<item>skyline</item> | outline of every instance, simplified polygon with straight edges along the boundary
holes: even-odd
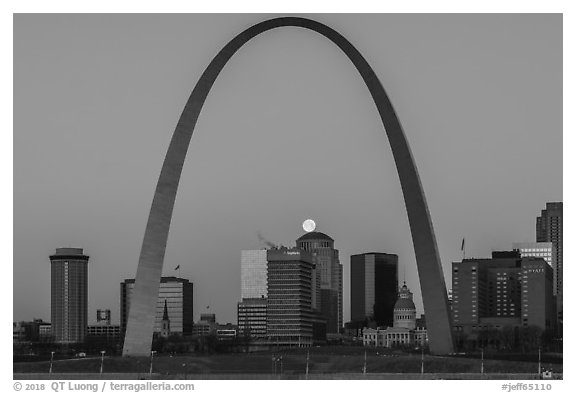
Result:
[[[235,308],[240,296],[240,250],[259,248],[258,232],[273,242],[290,245],[304,233],[300,225],[307,217],[318,221],[318,230],[333,237],[344,267],[344,321],[349,319],[349,267],[351,254],[382,252],[399,254],[399,280],[404,266],[407,280],[414,293],[419,314],[422,310],[413,249],[399,185],[389,147],[368,93],[346,58],[314,33],[294,30],[268,33],[240,51],[225,69],[203,108],[185,167],[176,204],[163,275],[169,275],[180,264],[183,277],[195,282],[195,318],[206,303],[221,321],[235,321]],[[14,319],[49,318],[41,305],[17,305],[22,281],[32,279],[35,298],[46,299],[50,283],[41,282],[45,274],[30,276],[43,262],[45,272],[49,271],[48,256],[56,247],[81,246],[91,258],[89,265],[89,321],[97,308],[112,308],[112,320],[118,322],[119,281],[135,276],[140,245],[156,179],[170,136],[189,92],[210,59],[234,34],[269,15],[114,15],[108,16],[16,15],[14,22]],[[548,201],[562,201],[562,23],[559,15],[311,15],[345,35],[371,63],[396,108],[416,161],[434,225],[446,281],[450,283],[449,263],[461,259],[460,243],[466,237],[467,257],[485,257],[494,249],[511,249],[513,242],[535,241],[535,220]],[[69,149],[61,160],[45,151],[63,146]],[[460,128],[463,124],[491,135],[492,141]],[[218,287],[229,289],[230,305],[217,298]],[[40,123],[25,116],[30,107],[40,111]],[[71,187],[63,178],[86,179],[81,187]],[[476,38],[476,51],[464,46],[466,39]],[[194,35],[180,32],[205,31],[200,45]],[[225,137],[232,138],[231,150],[219,143]],[[318,161],[317,150],[334,151]],[[357,139],[348,134],[354,128],[363,128]],[[54,230],[48,223],[61,223],[68,228]],[[108,275],[118,282],[102,285]],[[115,267],[114,254],[125,263]],[[141,152],[130,150],[135,139]],[[544,189],[528,184],[535,178]],[[155,40],[156,46],[145,46],[145,40]],[[85,159],[70,164],[69,156]],[[180,49],[188,39],[189,53]],[[270,135],[270,127],[285,131]],[[43,29],[43,36],[34,35],[34,29]],[[115,33],[101,30],[102,22]],[[376,30],[379,40],[368,39]],[[332,131],[319,137],[317,130]],[[42,62],[32,62],[40,52]],[[215,160],[210,151],[222,153]],[[246,136],[233,131],[240,127]],[[200,175],[205,166],[212,170]]]

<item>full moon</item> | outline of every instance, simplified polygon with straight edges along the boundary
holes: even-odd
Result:
[[[307,232],[313,232],[316,226],[315,222],[311,219],[308,219],[304,221],[302,225],[304,230]]]

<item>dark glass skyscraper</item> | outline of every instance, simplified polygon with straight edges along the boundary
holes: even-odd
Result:
[[[165,306],[167,310],[170,323],[170,332],[182,335],[191,335],[193,326],[193,283],[186,279],[174,277],[162,277],[161,279],[156,308],[154,332],[160,333],[162,329]],[[125,332],[135,283],[135,279],[125,279],[121,284],[121,324],[122,332]]]
[[[55,254],[50,256],[51,266],[51,313],[52,333],[56,343],[76,343],[84,341],[87,330],[88,299],[88,264],[89,256],[83,254],[83,248],[57,248]]]
[[[394,305],[398,297],[398,256],[394,254],[380,253],[365,253],[351,256],[351,318],[353,322],[374,321],[379,326],[393,326],[393,319]]]

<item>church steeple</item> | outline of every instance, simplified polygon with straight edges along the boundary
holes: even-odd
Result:
[[[163,315],[163,320],[162,318],[163,322],[165,320],[169,320],[167,306],[167,301],[165,298],[164,310]]]
[[[161,336],[167,338],[170,334],[170,322],[168,314],[167,304],[167,300],[165,298],[164,310],[163,314],[161,332]]]

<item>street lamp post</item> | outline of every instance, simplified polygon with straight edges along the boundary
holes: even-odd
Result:
[[[424,373],[424,348],[422,345],[421,352],[421,375],[425,374]]]
[[[52,374],[53,357],[53,356],[55,352],[53,350],[51,353],[50,363],[49,374]]]
[[[153,360],[154,354],[158,351],[151,351],[151,355],[150,366],[149,374],[150,378],[152,376],[153,368]]]
[[[540,377],[541,373],[541,349],[539,346],[538,353],[538,374]]]
[[[101,361],[100,370],[100,374],[104,373],[103,372],[103,369],[104,355],[106,352],[107,351],[104,350],[100,351],[101,355]]]
[[[306,379],[308,379],[309,369],[309,351],[310,353],[309,348],[307,352],[306,365]]]

